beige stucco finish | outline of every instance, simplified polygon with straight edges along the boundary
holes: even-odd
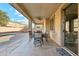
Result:
[[[63,3],[57,10],[54,15],[55,15],[55,19],[53,20],[55,20],[54,24],[55,22],[54,26],[55,24],[55,29],[51,31],[50,30],[50,35],[51,39],[55,41],[58,45],[62,46],[61,41],[62,43],[61,38],[61,26],[62,22],[61,24],[62,20],[62,16],[60,15],[62,15],[61,10],[64,5]]]
[[[79,10],[78,12],[78,35],[79,33]],[[78,56],[79,54],[79,34],[78,36]],[[78,11],[79,9],[79,3],[78,5]]]

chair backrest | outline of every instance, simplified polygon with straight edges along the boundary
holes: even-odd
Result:
[[[42,35],[42,32],[35,32],[34,35],[36,37],[40,37],[41,39]]]
[[[42,37],[42,33],[35,33],[35,37]]]

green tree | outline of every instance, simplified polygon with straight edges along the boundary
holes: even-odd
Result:
[[[0,11],[0,26],[6,26],[8,22],[10,19],[6,12],[5,12],[1,10]]]

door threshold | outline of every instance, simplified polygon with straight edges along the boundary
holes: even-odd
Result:
[[[67,51],[67,52],[73,56],[79,56],[77,55],[67,48],[66,47],[62,47],[63,49]]]

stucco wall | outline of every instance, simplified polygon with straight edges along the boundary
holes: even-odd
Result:
[[[64,43],[63,41],[64,39],[63,32],[63,26],[64,26],[63,22],[64,20],[62,15],[63,13],[62,12],[62,8],[67,7],[65,6],[69,4],[62,4],[57,10],[54,15],[55,15],[55,30],[54,31],[50,31],[50,38],[55,41],[55,42],[61,46],[63,46],[63,42]],[[79,3],[78,5],[78,10],[79,10]],[[78,15],[79,15],[79,11],[78,11]],[[79,38],[79,36],[77,37]],[[77,40],[79,41],[79,39]],[[79,17],[78,16],[78,18],[79,18]],[[79,30],[79,29],[78,28],[78,30]],[[78,43],[78,45],[79,45],[79,44]]]
[[[50,38],[56,42],[57,44],[61,46],[62,45],[61,41],[62,42],[61,38],[62,39],[61,33],[62,34],[61,30],[62,26],[61,27],[62,21],[62,12],[61,14],[62,7],[66,4],[62,4],[57,10],[54,15],[55,15],[55,17],[54,21],[55,19],[54,23],[55,29],[52,31],[50,31]]]
[[[55,14],[55,32],[56,36],[55,34],[56,38],[55,40],[59,45],[60,43],[60,37],[61,39],[60,34],[60,30],[61,26],[60,28],[61,22],[61,10],[59,9]]]
[[[18,31],[22,30],[24,28],[20,28],[8,27],[0,27],[0,33],[5,32],[7,32]]]
[[[79,33],[79,10],[78,12],[78,35]],[[78,36],[78,56],[79,54],[79,34]],[[78,5],[78,11],[79,9],[79,3]]]

